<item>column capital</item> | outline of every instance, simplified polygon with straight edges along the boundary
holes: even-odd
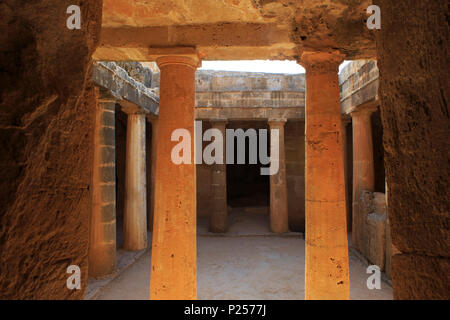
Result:
[[[150,54],[155,60],[157,64],[160,69],[168,65],[172,65],[176,64],[188,66],[194,69],[201,67],[201,58],[195,47],[169,47],[165,48],[150,48]]]
[[[344,60],[344,55],[337,51],[332,52],[303,52],[300,59],[299,63],[305,67],[307,73],[338,73],[339,66]]]
[[[157,123],[158,119],[158,115],[156,115],[152,113],[148,113],[147,115],[146,113],[146,118],[148,122],[149,122],[153,125],[155,123]]]
[[[269,126],[284,126],[286,124],[287,120],[288,119],[282,118],[269,118],[268,121]]]
[[[343,114],[341,116],[341,121],[343,125],[346,125],[350,123],[351,121],[351,117]]]
[[[352,118],[356,116],[370,116],[372,113],[377,111],[378,107],[377,105],[371,104],[369,105],[362,105],[356,108],[352,111],[351,110],[350,114]]]
[[[126,100],[122,100],[117,102],[121,107],[122,111],[128,115],[140,114],[144,115],[147,113],[144,109],[133,103]]]

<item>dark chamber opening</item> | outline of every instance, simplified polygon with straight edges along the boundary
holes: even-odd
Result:
[[[262,166],[259,161],[259,129],[269,129],[267,123],[260,121],[234,121],[227,124],[227,129],[242,129],[245,131],[250,128],[255,129],[257,134],[257,146],[251,146],[258,149],[258,164],[249,164],[249,140],[247,137],[245,143],[246,159],[245,164],[236,164],[237,160],[237,144],[235,140],[234,146],[235,154],[234,164],[227,164],[227,197],[228,205],[232,207],[250,207],[269,206],[270,200],[270,176],[266,175],[261,175],[260,170]],[[270,140],[269,136],[267,149],[269,152]]]

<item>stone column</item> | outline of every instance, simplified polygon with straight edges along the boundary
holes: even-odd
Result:
[[[352,227],[352,246],[363,252],[363,235],[365,228],[365,218],[358,213],[358,199],[362,190],[373,191],[375,186],[374,171],[373,148],[371,122],[371,115],[377,108],[373,106],[359,108],[351,113],[352,118],[353,140],[353,201],[352,210],[353,214]]]
[[[342,59],[338,54],[303,52],[302,57],[302,63],[306,69],[306,172],[305,176],[306,198],[305,271],[305,299],[349,299],[349,268],[345,200],[345,189],[342,138],[342,129],[340,109],[340,97],[338,77],[338,67]]]
[[[145,140],[146,136],[145,132],[146,120],[145,114],[140,110],[136,108],[124,108],[123,110],[128,114],[127,125],[125,184],[125,200],[124,223],[124,250],[137,251],[147,248],[147,233],[146,184],[146,161]]]
[[[157,144],[158,122],[157,118],[151,119],[152,130],[151,153],[151,179],[150,177],[151,185],[147,187],[150,188],[149,206],[148,213],[148,231],[153,231],[154,207],[155,197],[154,199],[155,191],[155,182],[156,166]]]
[[[351,168],[349,167],[348,146],[347,139],[348,141],[347,132],[347,126],[351,121],[351,117],[342,115],[342,132],[343,150],[344,172],[345,185],[346,203],[347,230],[350,233],[352,224],[350,222],[352,221],[351,216],[352,196],[348,194],[352,191],[350,189],[349,178],[349,172],[351,172]]]
[[[115,101],[107,98],[99,97],[97,103],[94,132],[94,158],[92,192],[92,209],[90,225],[89,268],[89,277],[97,278],[106,276],[114,272],[116,267],[116,207],[115,184],[116,179],[115,172]]]
[[[158,57],[156,61],[161,71],[160,91],[156,169],[155,210],[153,233],[151,267],[150,299],[168,299],[172,300],[187,299],[196,299],[196,167],[194,161],[194,114],[195,92],[195,71],[200,62],[195,53],[189,56],[173,54]],[[172,133],[178,129],[183,129],[190,134],[190,140],[186,142],[190,147],[190,163],[175,164],[171,159],[172,148],[181,142],[171,140]]]
[[[223,139],[223,159],[222,164],[214,164],[212,168],[212,210],[210,216],[210,220],[209,231],[216,233],[225,233],[227,229],[227,217],[228,213],[227,202],[226,163],[225,159],[226,159],[225,153],[226,149],[225,145],[226,129],[226,125],[227,121],[224,119],[211,119],[212,128],[217,129],[221,132]]]
[[[288,221],[287,185],[286,176],[285,149],[284,128],[287,119],[269,119],[270,130],[278,130],[279,136],[279,160],[278,158],[279,165],[279,169],[277,173],[270,176],[270,228],[272,232],[277,233],[289,232]],[[275,159],[271,159],[271,161],[278,161]]]

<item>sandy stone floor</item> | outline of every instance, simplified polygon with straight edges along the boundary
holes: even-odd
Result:
[[[277,236],[269,233],[267,217],[263,210],[241,210],[230,213],[230,232],[225,236],[216,236],[209,234],[206,230],[207,221],[199,221],[198,234],[198,299],[284,299],[289,300],[304,299],[304,250],[305,244],[301,234],[293,233],[282,236]],[[149,249],[129,267],[113,280],[100,289],[94,299],[148,299],[149,293],[150,271],[150,261],[151,253]],[[367,276],[366,265],[355,256],[350,254],[350,275],[351,299],[387,300],[393,297],[392,289],[384,280],[381,285],[381,290],[368,290],[366,284]],[[249,231],[248,225],[253,226]]]

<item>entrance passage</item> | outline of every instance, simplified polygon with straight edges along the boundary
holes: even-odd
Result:
[[[262,166],[259,162],[259,156],[257,164],[249,164],[249,156],[250,148],[254,148],[259,153],[259,137],[258,133],[260,129],[265,129],[269,131],[268,123],[261,121],[234,121],[227,124],[227,129],[242,129],[245,131],[248,129],[255,129],[257,133],[257,146],[250,146],[248,137],[246,140],[245,146],[246,158],[245,164],[236,164],[237,160],[237,143],[234,144],[235,154],[234,164],[227,164],[227,202],[230,207],[268,207],[270,204],[270,180],[268,175],[261,175],[260,170]],[[269,150],[269,138],[268,140],[267,150]]]

